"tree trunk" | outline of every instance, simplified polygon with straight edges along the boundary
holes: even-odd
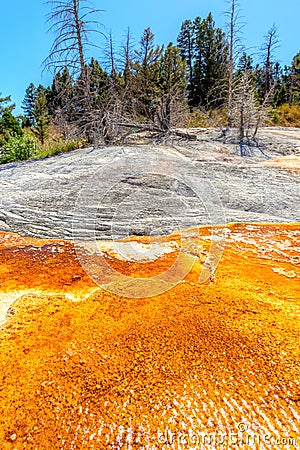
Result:
[[[231,4],[230,21],[229,45],[229,67],[228,90],[228,127],[232,127],[232,117],[233,95],[233,82],[234,62],[234,58],[233,51],[234,43],[235,25],[234,27],[236,11],[235,10],[235,0],[232,0]]]
[[[82,39],[81,26],[79,18],[79,1],[81,0],[73,0],[74,15],[74,19],[77,37],[78,49],[80,61],[81,71],[83,74],[85,70],[85,64],[83,46]]]

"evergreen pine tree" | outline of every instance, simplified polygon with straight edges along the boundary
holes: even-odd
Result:
[[[142,116],[154,122],[156,113],[156,92],[159,72],[158,71],[159,66],[158,65],[163,48],[154,45],[154,36],[150,29],[150,28],[145,29],[140,42],[140,49],[136,53],[136,60],[134,65],[135,73],[135,78],[133,87],[134,109],[137,115],[138,116]]]
[[[195,89],[194,82],[194,68],[195,46],[195,25],[191,20],[187,20],[183,22],[177,41],[180,50],[181,56],[185,59],[188,75],[188,84],[187,88],[189,101],[193,104],[194,98]]]
[[[14,135],[22,136],[23,134],[22,130],[18,121],[12,114],[9,110],[3,112],[2,116],[0,119],[0,134],[3,140],[7,139],[9,136]]]
[[[195,93],[194,102],[195,106],[201,106],[207,108],[215,108],[220,106],[224,103],[225,89],[225,84],[226,80],[225,76],[228,66],[227,56],[228,52],[225,35],[220,28],[217,28],[210,12],[206,19],[202,20],[198,16],[195,21],[195,60],[194,77]]]
[[[48,130],[50,121],[50,117],[48,107],[47,90],[41,86],[37,90],[37,94],[33,111],[33,115],[35,123],[33,130],[36,135],[43,145],[48,134]]]
[[[185,109],[186,104],[185,100],[186,84],[186,64],[183,58],[182,58],[180,49],[171,43],[169,44],[161,56],[159,64],[159,76],[157,90],[158,103],[157,114],[158,121],[160,128],[164,131],[169,131],[172,124],[176,125],[181,118]]]
[[[72,123],[75,119],[76,113],[76,102],[74,96],[74,83],[66,66],[62,71],[57,73],[54,78],[51,88],[51,94],[48,109],[50,114],[53,118],[53,124],[59,127],[61,130],[65,139],[69,138],[72,128]]]
[[[10,95],[6,97],[1,97],[1,92],[0,95],[0,115],[2,115],[5,111],[9,111],[10,112],[15,108],[15,104],[13,104],[7,105],[7,103],[11,102],[11,97]]]
[[[26,90],[24,99],[22,102],[22,107],[26,121],[25,125],[30,127],[34,125],[35,119],[33,112],[37,95],[37,90],[34,84],[30,82],[30,84]]]
[[[101,67],[98,61],[92,58],[90,65],[89,63],[90,83],[90,91],[92,107],[95,108],[101,108],[107,106],[108,98],[108,91],[110,83],[110,78],[108,74]]]
[[[202,19],[198,16],[192,23],[189,19],[182,24],[181,31],[178,37],[178,45],[184,58],[187,62],[188,80],[188,96],[190,105],[195,107],[214,108],[221,106],[224,102],[225,92],[225,77],[228,67],[228,50],[225,35],[220,28],[217,28],[210,12],[206,19]]]
[[[290,105],[295,104],[300,104],[300,52],[298,52],[294,57],[292,63],[289,76],[288,78],[289,92],[289,98],[288,100]]]

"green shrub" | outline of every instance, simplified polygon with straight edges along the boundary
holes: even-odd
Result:
[[[82,147],[84,144],[84,142],[79,140],[74,139],[76,140],[63,141],[65,140],[57,141],[50,141],[46,142],[44,146],[40,148],[36,155],[38,157],[45,157],[54,155],[75,150]]]
[[[296,105],[283,104],[276,109],[271,116],[271,124],[289,127],[300,127],[300,105]]]
[[[36,145],[35,141],[31,138],[27,136],[12,135],[7,138],[5,142],[2,142],[0,149],[0,164],[7,163],[18,161],[23,161],[28,159],[34,156],[36,152]]]

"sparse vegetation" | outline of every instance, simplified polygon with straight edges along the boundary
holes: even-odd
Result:
[[[47,87],[30,83],[26,91],[23,103],[24,117],[15,118],[12,113],[14,107],[9,96],[0,98],[0,142],[3,155],[2,162],[9,159],[56,154],[87,144],[97,145],[123,142],[129,134],[149,131],[160,137],[171,136],[175,127],[234,127],[240,143],[256,137],[259,127],[263,125],[300,126],[300,53],[296,54],[289,67],[282,68],[276,60],[275,51],[278,45],[278,32],[275,24],[271,27],[264,38],[260,51],[261,61],[256,64],[241,45],[238,0],[228,0],[228,20],[226,33],[217,26],[210,12],[205,19],[198,17],[184,21],[179,32],[177,45],[156,46],[155,37],[150,28],[145,29],[138,45],[134,45],[129,29],[124,43],[119,52],[115,48],[111,32],[107,39],[107,48],[103,52],[105,63],[101,64],[96,58],[87,59],[87,49],[99,48],[97,37],[99,33],[98,11],[87,0],[65,0],[58,2],[50,0],[48,20],[54,39],[49,55],[44,62],[45,67],[54,71],[53,86]]]
[[[38,157],[46,157],[51,156],[62,153],[68,152],[82,147],[85,145],[85,141],[81,141],[78,139],[68,140],[64,140],[60,138],[59,140],[54,140],[48,139],[43,146],[39,147],[36,152],[35,156]]]

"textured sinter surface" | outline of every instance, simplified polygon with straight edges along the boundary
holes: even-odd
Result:
[[[198,141],[173,148],[162,146],[142,146],[138,147],[81,149],[70,153],[35,161],[0,166],[0,230],[44,238],[72,238],[73,227],[77,237],[89,239],[95,229],[98,239],[124,238],[129,235],[165,235],[180,229],[202,225],[236,222],[299,222],[299,173],[285,169],[285,161],[289,161],[289,167],[299,163],[299,157],[265,165],[266,158],[257,149],[253,158],[241,158],[235,154],[236,146],[226,146],[221,141],[213,140],[221,133],[214,131],[198,131]],[[271,159],[293,151],[298,152],[300,145],[299,130],[271,130],[264,131],[261,138]],[[198,196],[194,193],[198,188]]]
[[[3,322],[0,333],[1,382],[0,405],[0,449],[98,449],[237,448],[257,448],[262,449],[293,448],[300,443],[300,385],[299,381],[300,283],[299,255],[300,225],[273,225],[235,224],[226,228],[227,238],[223,257],[212,280],[199,284],[199,274],[212,240],[211,230],[204,228],[189,230],[190,246],[183,248],[187,261],[198,246],[199,254],[190,273],[172,289],[156,297],[127,298],[111,294],[90,281],[77,261],[74,249],[70,243],[29,239],[9,234],[0,234],[0,292]],[[130,256],[131,262],[117,255],[110,245],[101,244],[101,257],[124,273],[146,278],[165,270],[175,261],[180,245],[179,234],[167,237],[167,250],[156,259],[158,246],[163,242],[159,238],[148,261]],[[147,238],[137,238],[132,249],[149,245]]]

